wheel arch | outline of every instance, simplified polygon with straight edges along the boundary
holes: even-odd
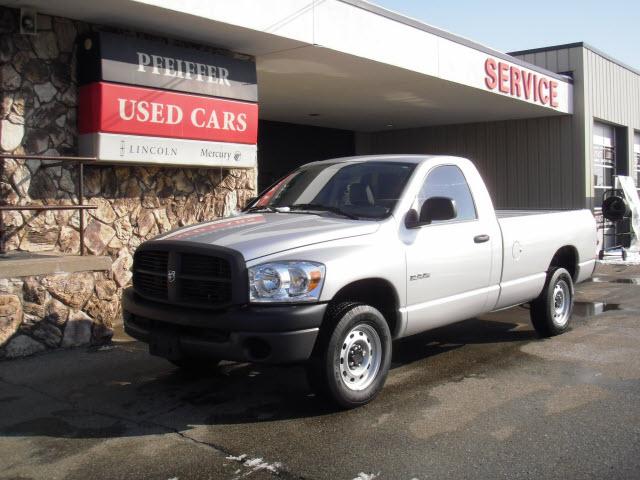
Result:
[[[548,270],[550,270],[555,267],[565,268],[571,276],[573,281],[576,282],[579,271],[578,265],[579,263],[579,255],[575,246],[569,245],[565,245],[557,250],[551,259]]]
[[[398,292],[390,281],[383,278],[374,277],[354,281],[342,287],[334,296],[329,304],[335,304],[348,301],[364,303],[373,307],[380,311],[387,322],[392,338],[396,338],[399,333],[402,326],[402,317],[400,311],[400,302]]]

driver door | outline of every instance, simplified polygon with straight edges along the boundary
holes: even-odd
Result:
[[[407,325],[406,336],[470,317],[482,312],[488,298],[492,260],[492,225],[488,220],[479,218],[472,194],[462,171],[456,165],[442,165],[434,168],[428,173],[415,204],[419,213],[426,199],[433,197],[448,197],[455,202],[455,218],[444,221],[435,220],[428,224],[404,231],[408,239],[406,251],[407,273]]]

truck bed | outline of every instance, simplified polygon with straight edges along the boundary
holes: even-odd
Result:
[[[500,299],[495,308],[503,308],[516,304],[526,297],[535,298],[543,288],[547,270],[555,253],[564,247],[570,247],[574,253],[577,266],[594,258],[596,246],[596,236],[595,223],[592,213],[588,210],[543,210],[517,210],[512,209],[495,211],[502,234],[503,256]],[[577,269],[574,281],[583,280],[591,274],[591,265],[582,270]]]

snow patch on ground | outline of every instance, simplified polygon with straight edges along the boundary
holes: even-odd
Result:
[[[369,474],[363,472],[359,472],[357,476],[352,479],[355,480],[373,480],[377,478],[380,474],[380,471],[376,474],[371,473]]]
[[[226,457],[227,460],[238,461],[242,461],[248,456],[245,454],[243,454],[239,456],[233,456],[231,455]]]
[[[621,253],[613,251],[606,252],[612,256],[606,256],[600,262],[604,264],[625,265],[640,265],[640,252],[636,252],[627,250],[627,259],[625,260],[622,259]]]
[[[258,471],[264,470],[278,475],[283,466],[280,462],[275,462],[271,463],[264,461],[262,457],[250,458],[246,453],[238,456],[227,456],[226,459],[235,461],[241,463],[248,471],[234,478],[236,479],[240,479],[248,476]],[[240,470],[236,470],[236,474],[240,473]]]

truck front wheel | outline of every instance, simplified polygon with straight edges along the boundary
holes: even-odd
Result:
[[[572,278],[568,271],[563,268],[556,268],[549,271],[547,277],[543,290],[539,297],[531,302],[530,315],[534,327],[540,336],[548,337],[560,334],[568,329],[573,308],[574,296],[574,290]]]
[[[312,356],[307,367],[307,373],[310,385],[318,393],[326,396],[342,408],[353,408],[370,402],[382,389],[389,369],[391,358],[391,334],[385,318],[376,308],[366,305],[349,302],[343,302],[330,307]]]

